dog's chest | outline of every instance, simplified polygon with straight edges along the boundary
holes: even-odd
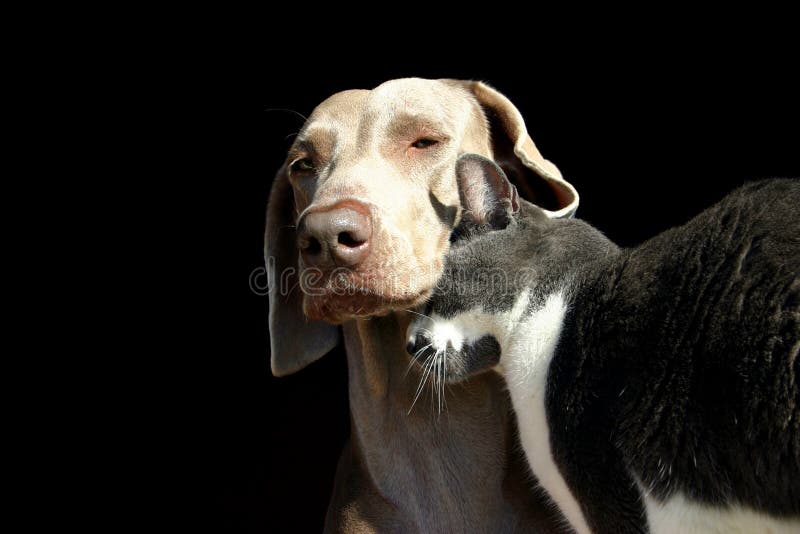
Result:
[[[502,348],[501,365],[499,369],[506,381],[517,417],[521,443],[532,471],[547,492],[573,527],[580,533],[590,532],[578,502],[569,489],[553,459],[550,443],[550,435],[545,406],[547,371],[556,349],[566,311],[566,304],[561,293],[549,295],[542,307],[519,322]]]

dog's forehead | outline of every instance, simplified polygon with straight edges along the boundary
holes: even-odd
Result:
[[[371,93],[368,101],[369,111],[375,114],[390,116],[402,113],[412,113],[416,115],[442,118],[456,114],[460,115],[469,108],[469,101],[466,91],[454,83],[448,83],[438,80],[431,80],[414,78],[387,81],[376,88]]]
[[[402,115],[409,115],[439,121],[443,123],[462,122],[464,116],[473,109],[468,93],[456,83],[452,82],[414,78],[387,81],[372,90],[350,90],[337,93],[328,98],[316,107],[303,129],[303,133],[307,135],[318,129],[324,129],[337,131],[354,129],[365,123],[372,124],[391,120]]]
[[[336,93],[325,100],[316,107],[306,122],[304,130],[308,130],[318,127],[333,127],[337,125],[356,125],[365,107],[365,103],[370,94],[370,90],[360,90],[356,89]]]

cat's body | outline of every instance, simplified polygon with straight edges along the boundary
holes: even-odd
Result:
[[[478,231],[454,243],[443,280],[422,317],[409,327],[414,350],[432,345],[417,355],[442,359],[450,381],[493,367],[505,377],[517,416],[521,442],[533,473],[577,532],[800,531],[800,279],[800,182],[778,180],[754,183],[741,188],[682,227],[669,230],[635,248],[622,251],[583,221],[547,219],[535,206],[525,204],[503,229]]]

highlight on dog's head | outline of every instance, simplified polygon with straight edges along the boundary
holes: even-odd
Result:
[[[266,252],[270,283],[270,325],[273,373],[289,374],[321,356],[338,342],[338,330],[333,325],[356,318],[381,315],[419,305],[429,297],[434,284],[442,272],[452,233],[461,218],[462,203],[457,182],[457,163],[464,154],[475,154],[495,162],[526,195],[554,217],[570,215],[577,208],[578,196],[553,164],[543,158],[534,145],[516,108],[501,94],[482,83],[447,80],[402,79],[385,83],[372,90],[343,91],[322,102],[311,114],[293,144],[273,186],[268,209]]]

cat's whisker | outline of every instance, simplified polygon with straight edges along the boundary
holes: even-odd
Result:
[[[414,407],[420,395],[424,385],[426,378],[427,380],[427,375],[425,371],[428,364],[427,360],[423,365],[423,371],[421,375],[420,381],[417,387],[414,398],[407,414],[410,414]]]
[[[441,414],[444,401],[445,385],[446,361],[446,350],[442,352],[440,364],[440,376],[439,399],[439,411]]]
[[[446,381],[445,383],[446,373],[446,351],[443,351],[441,361],[441,367],[440,390],[440,413],[442,412],[445,405],[445,389]]]
[[[421,394],[424,389],[424,386],[427,381],[428,377],[430,373],[432,363],[431,361],[432,357],[429,356],[425,363],[423,367],[424,371],[416,392],[415,398],[413,399],[412,404],[407,414],[410,414],[413,408]]]
[[[438,370],[437,366],[438,360],[437,356],[438,355],[434,354],[433,359],[432,371],[431,376],[431,394],[430,398],[431,404],[431,411],[432,415],[435,411],[436,395],[436,378]]]
[[[432,408],[434,408],[441,414],[443,404],[444,378],[444,359],[445,351],[437,350],[434,354],[433,374],[432,383]]]
[[[402,310],[422,317],[424,317],[433,320],[433,318],[432,317],[416,311],[409,309],[406,309]]]
[[[446,396],[447,391],[445,389],[448,385],[446,378],[447,378],[447,353],[448,352],[444,351],[443,364],[443,380],[444,382],[442,388],[442,393],[445,411],[447,411],[447,407]]]
[[[440,352],[437,356],[437,380],[436,389],[438,409],[438,413],[441,414],[441,397],[442,375],[442,355]]]
[[[435,394],[434,396],[435,390],[435,374],[436,356],[436,352],[431,356],[430,375],[430,380],[431,394],[430,398],[431,404],[431,411],[433,411],[434,402]]]
[[[431,343],[416,351],[416,352],[409,363],[405,372],[403,376],[407,376],[411,369],[414,365],[419,359],[419,358],[427,349],[431,347],[433,343]]]

